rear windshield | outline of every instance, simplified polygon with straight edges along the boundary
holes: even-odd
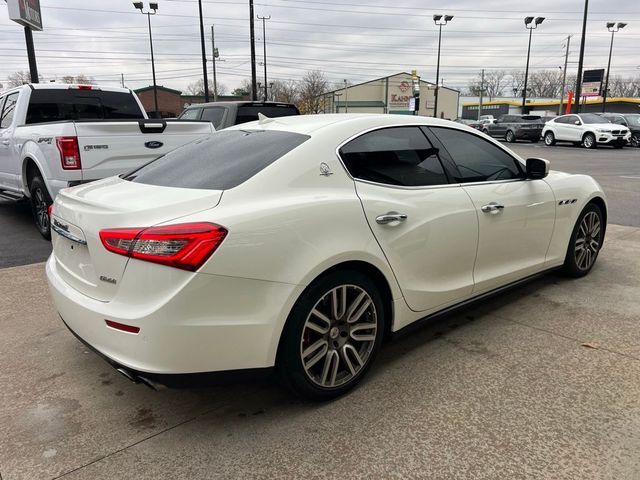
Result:
[[[540,122],[542,119],[542,117],[538,115],[524,115],[521,117],[523,121],[530,122]]]
[[[144,115],[131,93],[102,91],[98,90],[56,89],[35,89],[31,93],[26,119],[26,124],[32,124],[57,121],[79,120],[128,119],[143,119]]]
[[[245,106],[239,106],[236,119],[236,124],[240,124],[258,120],[258,112],[270,118],[282,117],[286,116],[299,115],[297,108],[293,106],[284,105],[280,106],[260,106],[249,105]]]
[[[250,178],[287,153],[299,146],[310,137],[300,134],[282,131],[242,130],[223,130],[174,150],[133,172],[128,174],[124,178],[133,182],[159,186],[200,189],[223,190],[234,188]]]

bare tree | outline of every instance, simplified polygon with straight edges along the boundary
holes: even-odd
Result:
[[[481,86],[483,85],[483,95],[489,98],[489,100],[501,96],[507,83],[505,78],[507,74],[502,70],[494,70],[492,71],[486,71],[484,75],[484,85],[482,81],[482,73],[478,74],[469,84],[469,91],[471,95],[481,96],[480,95]]]
[[[299,106],[301,113],[309,114],[322,112],[323,107],[323,100],[321,95],[327,91],[328,87],[328,82],[324,74],[318,70],[313,70],[307,72],[302,79],[300,85],[300,101]]]
[[[293,80],[281,81],[283,80],[275,80],[272,85],[271,90],[271,96],[274,101],[297,104],[299,100],[299,86],[297,82]]]
[[[204,81],[202,77],[187,86],[186,91],[187,94],[196,96],[200,96],[204,95]],[[225,85],[218,81],[216,87],[217,91],[217,95],[224,95],[227,93],[227,89]],[[213,79],[208,79],[210,94],[213,95]]]
[[[608,96],[613,97],[632,97],[640,95],[640,76],[624,78],[620,76],[610,76],[609,81],[609,89]]]
[[[66,75],[61,78],[61,82],[65,84],[94,84],[95,80],[91,77],[87,76],[83,74],[80,74],[76,76],[70,75]]]
[[[9,75],[8,76],[8,80],[7,84],[9,88],[16,87],[26,84],[31,82],[31,77],[29,71],[18,71],[14,73]]]
[[[231,94],[237,96],[247,96],[251,95],[252,88],[251,81],[248,79],[243,79],[241,86],[236,88],[232,90]]]

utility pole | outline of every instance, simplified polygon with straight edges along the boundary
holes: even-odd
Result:
[[[582,81],[583,67],[585,44],[586,33],[588,12],[588,0],[585,0],[582,29],[580,50],[577,76],[575,94],[575,104],[574,113],[579,113],[581,109],[580,102],[582,91]]]
[[[262,20],[263,32],[263,49],[264,71],[264,101],[266,102],[268,98],[268,91],[267,72],[267,68],[266,45],[266,38],[265,21],[270,19],[272,16],[262,16],[258,15],[257,18]]]
[[[347,79],[344,79],[344,83],[345,87],[344,86],[345,102],[345,113],[348,113],[348,96],[347,83]]]
[[[151,23],[150,19],[151,15],[156,15],[158,8],[158,2],[149,2],[149,10],[145,12],[143,2],[133,2],[134,8],[138,9],[141,13],[147,15],[148,21],[148,27],[150,47],[152,70],[153,83],[154,101],[154,118],[159,116],[158,106],[157,91],[157,87],[155,69],[154,54],[152,36]]]
[[[560,95],[560,99],[558,111],[558,115],[562,115],[563,104],[564,94],[566,83],[566,77],[568,61],[570,42],[572,35],[568,35],[567,40],[566,46],[565,59],[562,84]]]
[[[251,99],[255,102],[257,99],[257,89],[256,66],[255,41],[254,22],[254,9],[253,0],[249,0],[250,31],[251,67],[252,82],[251,93]]]
[[[206,59],[206,53],[204,32],[203,15],[202,4],[202,0],[198,0],[199,10],[200,29],[201,45],[201,51],[203,71],[204,97],[205,102],[209,102],[208,74],[207,70]]]
[[[217,102],[218,98],[217,86],[216,71],[216,60],[218,53],[215,47],[214,26],[215,25],[211,25],[212,50],[213,75],[213,92],[214,102]]]
[[[483,69],[482,69],[481,76],[481,82],[479,104],[477,120],[479,121],[481,116],[483,102],[484,82],[484,74],[485,70]]]

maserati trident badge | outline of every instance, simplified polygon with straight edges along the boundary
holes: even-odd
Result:
[[[320,175],[328,177],[329,176],[333,174],[333,173],[330,168],[326,163],[322,162],[319,167],[320,169]]]

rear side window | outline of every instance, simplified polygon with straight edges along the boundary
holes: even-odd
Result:
[[[190,143],[163,156],[124,177],[132,182],[152,185],[183,188],[224,190],[236,187],[303,143],[310,137],[300,134],[282,131],[242,130],[222,130],[206,138]]]
[[[355,178],[389,185],[410,186],[427,186],[444,184],[448,183],[446,175],[438,156],[438,150],[434,148],[418,127],[397,127],[373,131],[362,135],[343,146],[339,152],[349,173]]]
[[[178,118],[182,120],[198,120],[199,118],[200,113],[201,109],[199,108],[192,108],[190,109],[184,110]]]
[[[14,115],[15,108],[18,98],[19,93],[15,92],[6,96],[6,99],[2,99],[0,102],[0,128],[7,128],[11,125]]]
[[[295,106],[261,106],[247,105],[245,106],[239,106],[237,111],[236,124],[240,124],[258,120],[258,114],[261,113],[267,117],[272,118],[296,115],[300,114]]]
[[[211,107],[207,108],[204,108],[202,113],[201,120],[205,120],[212,123],[216,129],[219,129],[223,119],[225,111],[225,108],[221,107]]]
[[[79,120],[112,120],[143,119],[144,115],[134,97],[131,93],[94,90],[62,89],[36,89],[31,92],[26,120],[26,124],[33,124],[56,121]]]
[[[455,168],[452,173],[455,181],[462,183],[517,179],[523,177],[523,173],[517,161],[503,150],[492,143],[479,136],[463,131],[440,127],[430,127],[431,131],[435,134],[450,156]]]

